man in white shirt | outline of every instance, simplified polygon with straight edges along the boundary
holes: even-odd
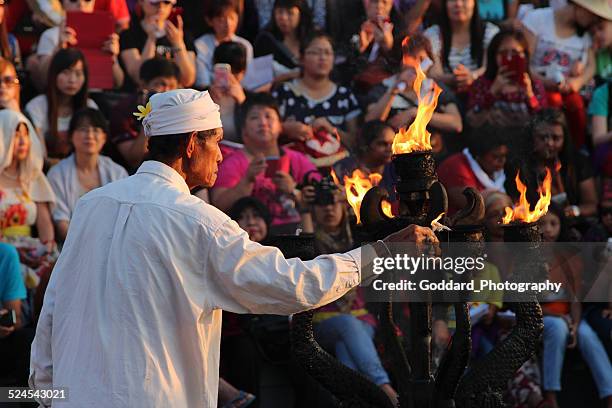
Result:
[[[371,262],[372,257],[390,255],[387,245],[381,241],[344,254],[326,255],[307,262],[296,259],[286,260],[277,248],[262,246],[249,240],[247,234],[225,214],[190,194],[190,187],[214,185],[218,165],[222,159],[218,144],[222,137],[221,121],[218,108],[207,93],[182,89],[153,95],[143,121],[151,160],[144,162],[134,176],[106,185],[83,196],[76,206],[63,250],[50,280],[32,348],[30,386],[35,389],[66,387],[70,397],[60,405],[67,407],[194,407],[217,408],[219,349],[222,309],[237,313],[261,313],[290,314],[321,306],[337,299],[362,280],[361,266]],[[431,229],[411,226],[386,238],[387,242],[437,242]],[[51,400],[40,401],[43,406],[50,406]]]

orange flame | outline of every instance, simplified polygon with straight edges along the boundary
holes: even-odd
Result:
[[[394,216],[392,213],[392,206],[390,202],[386,200],[383,199],[381,202],[381,209],[383,213],[384,214],[388,217],[390,218],[394,218]]]
[[[404,54],[403,59],[404,64],[411,66],[415,69],[416,75],[413,88],[417,96],[418,104],[416,116],[413,122],[408,129],[402,127],[395,136],[392,148],[394,154],[410,153],[417,151],[427,151],[432,149],[430,141],[431,134],[426,128],[431,119],[437,105],[438,99],[442,91],[440,87],[433,81],[433,90],[428,90],[425,95],[421,95],[421,88],[426,76],[422,70],[419,63],[410,55]],[[402,41],[402,46],[406,47],[409,41],[409,36]]]
[[[535,206],[534,210],[530,212],[530,204],[526,199],[527,188],[521,181],[518,172],[515,179],[516,185],[520,195],[519,202],[515,205],[514,209],[507,207],[505,209],[505,215],[502,221],[504,224],[508,224],[513,221],[518,221],[526,223],[534,222],[547,213],[551,200],[552,195],[551,194],[552,176],[550,171],[547,167],[545,178],[542,185],[538,189],[539,195],[539,199]]]
[[[344,176],[344,183],[347,201],[352,207],[357,218],[357,224],[361,224],[360,217],[360,208],[362,200],[369,189],[379,184],[383,176],[377,173],[371,173],[367,178],[361,170],[357,169],[352,172],[352,177]]]

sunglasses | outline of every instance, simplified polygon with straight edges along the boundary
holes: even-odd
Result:
[[[17,77],[13,76],[2,76],[4,77],[0,77],[0,83],[7,85],[12,85],[19,84],[19,80]]]

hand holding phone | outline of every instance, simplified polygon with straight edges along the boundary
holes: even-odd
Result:
[[[228,89],[230,84],[231,67],[229,64],[219,63],[214,65],[213,70],[213,84],[226,90]]]
[[[0,313],[0,326],[7,327],[13,327],[16,323],[16,314],[15,310],[9,309],[3,309]]]

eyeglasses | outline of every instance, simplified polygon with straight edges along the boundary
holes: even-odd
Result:
[[[14,85],[19,84],[19,80],[17,77],[13,76],[3,76],[1,77],[0,78],[0,83],[6,85]]]

